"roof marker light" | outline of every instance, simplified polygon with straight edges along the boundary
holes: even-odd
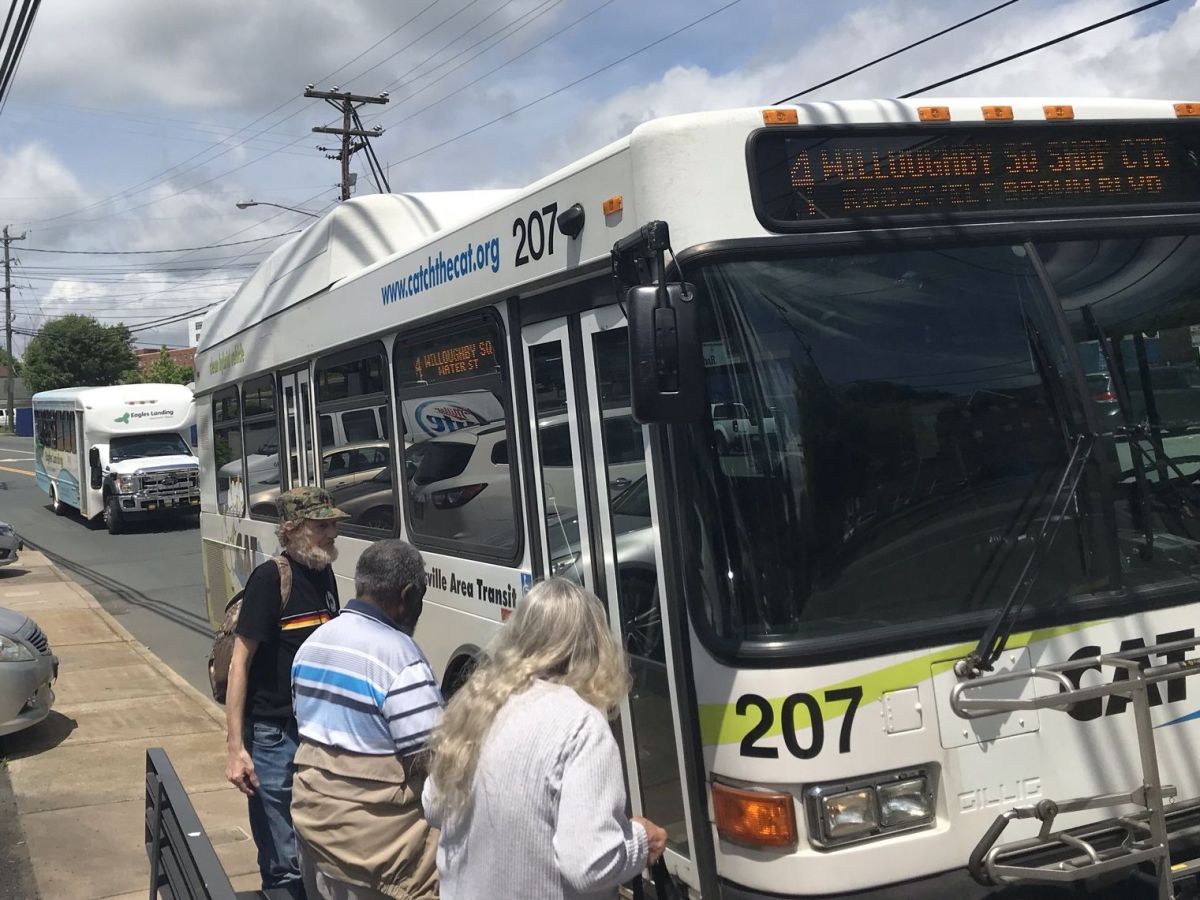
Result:
[[[605,216],[612,215],[623,210],[623,195],[614,195],[603,202],[602,208]]]
[[[946,106],[923,106],[918,108],[918,116],[920,121],[931,121],[942,122],[951,120],[950,108]]]
[[[795,109],[762,109],[763,124],[768,126],[775,125],[794,125],[798,124],[798,111]]]
[[[1177,117],[1200,117],[1200,103],[1193,102],[1174,103],[1174,110]]]
[[[1013,107],[1005,105],[982,106],[982,113],[985,121],[1010,121],[1014,119]]]
[[[1070,120],[1074,119],[1073,105],[1045,105],[1043,109],[1046,120]]]

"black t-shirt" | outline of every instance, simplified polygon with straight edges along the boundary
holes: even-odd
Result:
[[[247,717],[286,719],[293,718],[290,672],[297,649],[317,627],[337,615],[340,609],[337,588],[332,567],[317,572],[291,559],[292,585],[288,603],[281,613],[280,579],[277,564],[271,559],[256,568],[247,581],[235,633],[259,642],[249,669],[245,713]]]

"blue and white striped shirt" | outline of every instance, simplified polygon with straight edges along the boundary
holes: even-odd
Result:
[[[340,616],[317,628],[296,653],[291,674],[294,706],[300,736],[322,745],[365,755],[410,755],[423,750],[442,713],[443,701],[430,665],[416,643],[375,606],[354,599],[344,607]]]

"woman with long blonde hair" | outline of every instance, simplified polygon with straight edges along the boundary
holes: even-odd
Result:
[[[626,656],[610,633],[603,607],[594,594],[564,579],[550,579],[532,587],[466,684],[454,695],[431,742],[432,758],[423,798],[427,818],[441,830],[438,858],[442,900],[478,900],[482,897],[563,900],[616,897],[618,885],[633,878],[663,853],[667,832],[647,820],[625,816],[626,797],[618,748],[608,721],[630,688]]]

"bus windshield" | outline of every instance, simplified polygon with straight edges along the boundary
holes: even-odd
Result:
[[[152,433],[138,435],[114,437],[110,444],[110,458],[112,462],[151,457],[181,455],[190,456],[191,452],[187,444],[180,435],[173,433]]]
[[[1191,475],[1200,471],[1200,369],[1190,325],[1200,334],[1199,256],[1179,239],[1063,242],[830,255],[741,257],[687,270],[700,292],[709,417],[682,434],[683,543],[701,549],[694,599],[707,625],[724,641],[779,645],[985,621],[1014,588],[1089,416],[1101,433],[1080,488],[1039,568],[1026,608],[1043,611],[1075,595],[1190,576],[1200,559],[1200,530],[1192,528],[1188,504],[1200,505]],[[1129,349],[1119,364],[1131,399],[1123,409],[1098,339]],[[1148,364],[1139,370],[1133,339],[1152,345]],[[1051,304],[1060,302],[1072,332],[1064,334]],[[1049,289],[1037,277],[1038,256],[1049,271]],[[1159,422],[1147,423],[1157,397]]]

